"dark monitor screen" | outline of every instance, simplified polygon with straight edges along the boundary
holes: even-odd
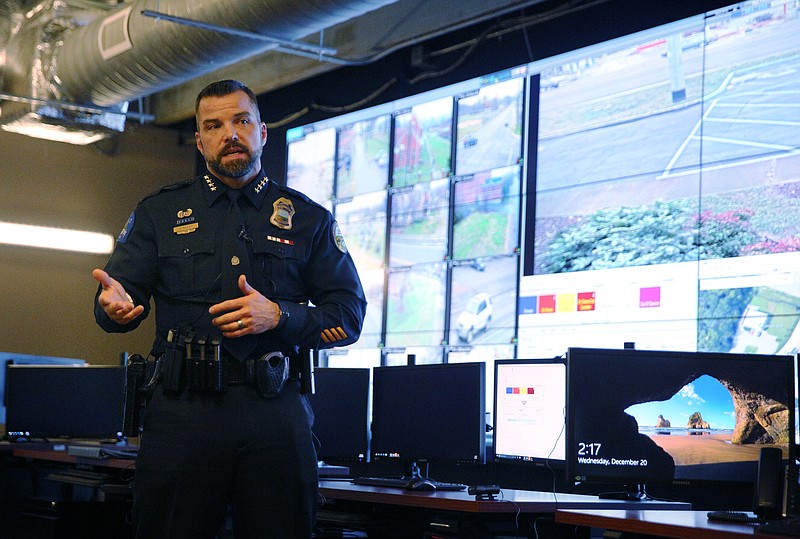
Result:
[[[308,395],[315,415],[313,431],[319,442],[318,458],[327,462],[363,462],[367,460],[369,428],[369,400],[370,370],[363,368],[316,368],[314,372],[315,380],[315,393]]]
[[[625,484],[683,484],[689,482],[755,482],[761,447],[781,448],[785,462],[793,459],[794,449],[794,357],[748,354],[570,348],[567,355],[567,478],[574,481],[601,481]]]
[[[65,366],[13,365],[7,366],[7,399],[6,432],[9,437],[38,438],[71,438],[116,439],[122,427],[125,372],[122,366]]]
[[[565,450],[566,364],[563,359],[495,360],[493,432],[495,461],[524,463],[563,467]]]
[[[0,424],[4,424],[6,416],[6,377],[5,375],[7,366],[12,364],[23,365],[85,365],[85,360],[74,358],[67,358],[50,356],[46,356],[0,352]]]
[[[416,461],[446,461],[466,463],[484,463],[486,422],[485,411],[485,362],[396,366],[381,366],[373,369],[373,396],[371,453],[374,460],[401,459],[405,462]]]

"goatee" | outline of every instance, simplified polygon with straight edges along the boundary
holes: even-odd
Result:
[[[248,159],[237,159],[224,164],[218,159],[212,161],[208,161],[208,167],[218,176],[233,178],[240,178],[245,176],[254,170],[259,163],[260,158],[260,154],[254,155],[247,152]]]

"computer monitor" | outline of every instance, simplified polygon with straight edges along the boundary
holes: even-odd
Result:
[[[485,415],[485,363],[481,362],[447,364],[430,364],[399,366],[381,366],[373,369],[373,392],[371,453],[374,460],[400,460],[408,467],[419,461],[434,461],[477,464],[485,462],[486,420]]]
[[[566,393],[566,366],[562,358],[549,359],[495,360],[494,365],[494,404],[493,425],[494,461],[563,468],[566,442],[565,421]]]
[[[7,366],[12,364],[23,365],[83,365],[86,363],[84,359],[36,355],[5,352],[0,352],[0,424],[4,424],[6,416],[6,370]]]
[[[629,494],[634,484],[753,483],[756,479],[761,448],[779,447],[786,465],[794,459],[794,360],[793,356],[722,353],[569,348],[567,355],[567,438],[566,469],[568,481],[611,482],[628,486]]]
[[[313,431],[319,443],[318,459],[330,463],[365,462],[368,457],[370,369],[362,368],[316,368],[314,373],[315,377],[315,393],[308,395],[315,415]]]
[[[122,428],[125,372],[122,366],[77,366],[21,365],[10,364],[7,369],[7,400],[6,433],[9,438],[41,439],[60,438],[105,439],[117,439]]]

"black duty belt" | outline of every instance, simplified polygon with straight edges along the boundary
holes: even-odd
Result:
[[[262,356],[241,361],[226,357],[207,358],[203,357],[191,357],[185,358],[180,354],[165,354],[159,361],[160,378],[165,390],[181,392],[185,389],[207,392],[224,392],[228,385],[252,385],[263,397],[273,397],[279,395],[290,376],[290,360],[280,352],[271,352]]]
[[[233,358],[222,358],[223,363],[224,379],[228,385],[253,385],[255,378],[255,359],[248,359],[244,361],[240,361]]]
[[[210,339],[206,336],[198,335],[193,329],[175,329],[168,332],[166,349],[159,361],[159,373],[164,389],[168,391],[182,391],[187,388],[194,391],[223,392],[228,385],[252,385],[264,397],[273,397],[278,395],[289,378],[291,369],[289,358],[277,351],[265,354],[242,361],[231,358],[224,350],[219,339]]]

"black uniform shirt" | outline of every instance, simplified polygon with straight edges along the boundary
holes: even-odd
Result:
[[[221,252],[225,242],[248,240],[251,274],[247,274],[249,284],[269,299],[278,301],[285,315],[277,328],[258,335],[257,354],[278,350],[290,351],[296,347],[319,349],[354,343],[359,337],[366,308],[366,299],[357,273],[338,226],[329,211],[298,191],[275,184],[262,175],[240,190],[245,199],[240,202],[245,227],[231,237],[223,237],[223,224],[231,207],[225,192],[230,189],[214,176],[208,175],[168,186],[143,199],[131,215],[105,268],[110,276],[120,282],[137,305],[145,305],[144,314],[129,324],[121,325],[112,321],[95,301],[95,318],[106,332],[125,332],[135,329],[150,312],[150,298],[154,298],[156,311],[156,336],[152,350],[157,356],[165,350],[167,333],[171,328],[192,327],[210,336],[220,336],[220,330],[212,326],[208,307],[231,297],[223,297],[223,264],[229,263]]]

